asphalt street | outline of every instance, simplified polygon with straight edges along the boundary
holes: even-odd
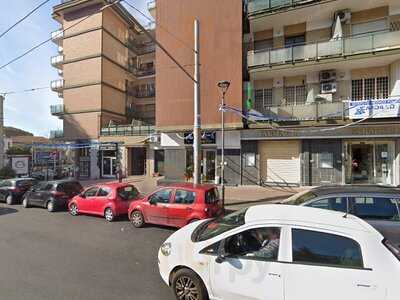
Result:
[[[25,209],[21,206],[10,206],[0,203],[0,299],[28,299],[32,300],[79,299],[89,300],[97,299],[171,300],[175,298],[159,276],[157,261],[157,253],[162,242],[174,231],[169,228],[150,226],[140,229],[133,228],[125,218],[109,224],[103,218],[88,216],[71,217],[67,212],[48,213],[46,209],[34,208]]]

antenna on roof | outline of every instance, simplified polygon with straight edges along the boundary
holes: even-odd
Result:
[[[346,218],[347,218],[347,217],[349,213],[349,197],[346,197],[346,212],[344,216],[342,217]]]

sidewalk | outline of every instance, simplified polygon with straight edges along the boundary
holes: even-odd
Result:
[[[309,189],[309,187],[287,187],[271,186],[267,187],[253,186],[236,186],[238,187],[227,186],[225,190],[225,205],[227,210],[236,210],[253,205],[269,203],[273,203],[287,198],[298,192]],[[141,176],[134,176],[123,179],[123,182],[134,184],[139,190],[141,192],[146,194],[151,192],[157,188],[157,180],[160,178],[153,178]],[[86,187],[97,183],[114,182],[118,182],[114,179],[100,179],[98,180],[90,180],[81,182],[84,187]]]

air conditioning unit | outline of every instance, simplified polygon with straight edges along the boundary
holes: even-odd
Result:
[[[337,83],[335,82],[328,82],[326,83],[321,83],[321,94],[332,94],[337,92]]]
[[[315,97],[315,101],[318,102],[333,102],[333,95],[332,93],[329,93],[325,94],[319,94]]]
[[[346,10],[342,10],[335,12],[334,17],[334,21],[336,21],[339,16],[341,22],[344,23],[348,24],[350,22],[351,18],[351,11],[348,9],[344,9]]]
[[[336,80],[336,71],[334,70],[329,70],[325,71],[321,71],[320,74],[320,82],[322,83],[327,82],[331,82]]]
[[[149,142],[152,143],[159,143],[160,141],[160,137],[157,135],[153,135],[149,136]]]

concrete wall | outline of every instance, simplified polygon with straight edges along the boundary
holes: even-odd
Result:
[[[241,155],[242,159],[242,172],[241,183],[244,185],[258,185],[260,182],[260,156],[258,150],[258,141],[242,141]],[[250,167],[245,165],[245,161],[244,156],[247,153],[254,153],[256,156],[256,163],[254,167]]]

